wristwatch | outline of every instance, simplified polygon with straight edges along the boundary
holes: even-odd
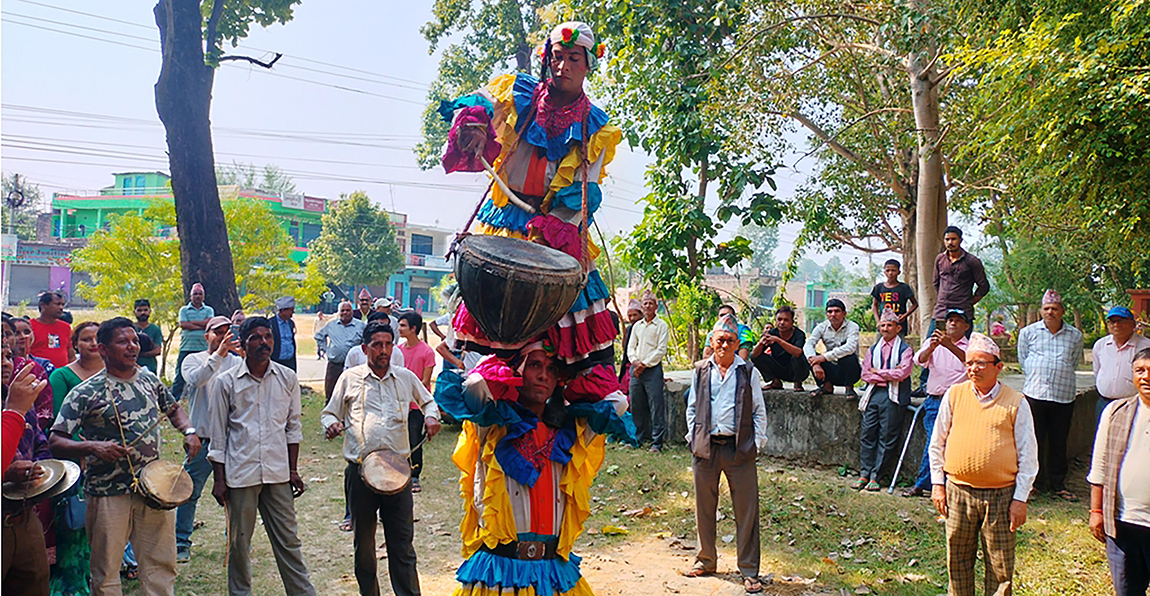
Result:
[[[197,432],[197,429],[194,427],[188,427],[182,432],[186,436],[198,433]]]

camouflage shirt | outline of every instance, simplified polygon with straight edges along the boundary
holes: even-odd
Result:
[[[109,462],[90,456],[86,458],[85,479],[85,492],[91,496],[112,496],[130,494],[133,478],[132,470],[138,473],[143,466],[158,458],[160,446],[160,424],[156,421],[176,404],[166,386],[152,373],[144,368],[139,368],[133,379],[125,380],[107,376],[107,370],[102,370],[71,390],[65,398],[51,431],[70,436],[78,429],[85,441],[111,441],[119,444],[128,443],[131,462],[124,458]],[[123,441],[121,437],[120,424],[123,428]],[[117,409],[120,421],[117,425]]]

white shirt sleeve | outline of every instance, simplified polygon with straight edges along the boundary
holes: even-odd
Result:
[[[1016,476],[1014,499],[1025,503],[1028,499],[1039,469],[1037,442],[1035,433],[1033,416],[1027,400],[1023,397],[1015,417],[1014,432],[1015,444],[1018,460],[1018,472]]]
[[[817,324],[808,337],[803,347],[804,354],[808,359],[817,355],[816,347],[821,338],[827,326],[825,322]]]
[[[950,390],[949,388],[942,398],[929,445],[929,455],[931,478],[932,485],[945,485],[944,458],[946,444],[952,421],[952,410],[949,402]]]
[[[757,450],[761,451],[766,447],[767,435],[767,419],[765,409],[765,404],[762,391],[763,380],[758,369],[752,366],[750,380],[752,389],[753,409],[753,418]]]
[[[346,418],[346,401],[345,396],[350,375],[346,374],[342,374],[338,380],[333,390],[331,398],[322,411],[320,421],[321,425],[325,430],[333,424],[337,422],[343,422]]]
[[[209,449],[207,457],[213,463],[225,464],[227,439],[228,414],[230,410],[231,384],[223,381],[229,380],[226,374],[213,380],[209,387],[208,396],[209,400],[208,429],[207,436],[214,438],[209,443]]]

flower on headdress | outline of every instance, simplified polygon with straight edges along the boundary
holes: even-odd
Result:
[[[595,50],[596,58],[601,59],[605,56],[605,43],[598,43]]]
[[[579,35],[579,30],[566,27],[561,30],[561,43],[567,47],[571,47],[577,39]]]
[[[545,48],[542,44],[536,48],[537,56],[542,59],[545,55]]]

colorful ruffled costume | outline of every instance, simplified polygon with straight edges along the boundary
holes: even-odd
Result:
[[[465,505],[461,531],[465,561],[459,570],[457,596],[536,595],[592,595],[579,569],[580,558],[570,551],[590,513],[589,488],[604,459],[605,433],[632,443],[635,437],[622,418],[628,406],[614,371],[614,340],[619,331],[606,307],[609,293],[592,261],[600,250],[588,241],[586,256],[582,236],[584,189],[589,226],[602,200],[600,185],[623,133],[608,122],[608,115],[583,96],[565,107],[550,102],[548,84],[528,74],[502,75],[476,93],[440,105],[439,113],[453,125],[443,163],[446,171],[484,171],[480,156],[463,151],[456,142],[464,126],[486,131],[487,137],[482,156],[517,197],[537,209],[534,214],[517,206],[497,183],[479,207],[472,232],[529,240],[569,254],[584,264],[588,283],[563,318],[539,337],[508,346],[488,338],[464,304],[459,306],[452,322],[458,347],[489,355],[465,378],[457,371],[443,371],[436,383],[436,404],[464,424],[452,459],[461,471],[460,485]],[[539,417],[517,403],[523,379],[507,362],[542,347],[563,364],[569,378]],[[552,31],[546,52],[552,44],[585,48],[589,64],[602,52],[587,24],[566,22]],[[544,549],[545,557],[529,556],[523,548]]]

